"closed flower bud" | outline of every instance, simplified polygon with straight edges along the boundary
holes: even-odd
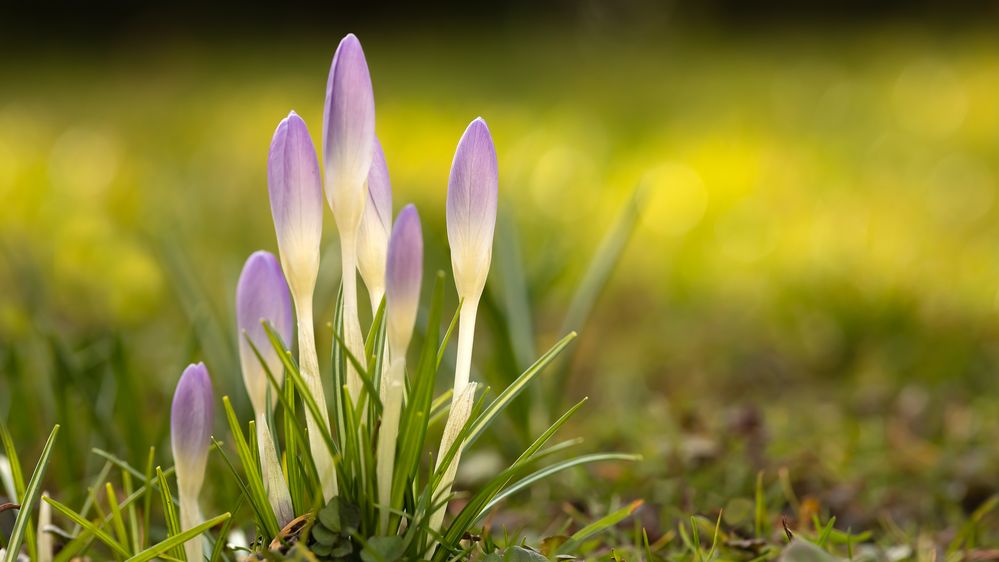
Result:
[[[280,358],[270,341],[262,323],[266,321],[272,325],[274,330],[286,344],[290,344],[294,326],[292,306],[289,290],[280,266],[274,255],[264,251],[257,251],[247,259],[239,279],[236,292],[236,312],[239,335],[239,350],[244,382],[255,412],[262,412],[274,403],[275,396],[268,405],[265,401],[267,390],[270,386],[264,367],[254,351],[255,346],[270,371],[280,383],[283,375],[283,366]]]
[[[404,355],[413,331],[419,300],[422,273],[423,243],[420,219],[416,208],[412,205],[407,205],[400,213],[393,228],[389,242],[386,269],[386,310],[388,327],[387,332],[390,352],[394,358]]]
[[[184,371],[177,385],[173,399],[171,411],[171,442],[180,494],[185,494],[185,490],[196,493],[201,489],[209,450],[214,416],[214,396],[211,381],[207,369],[203,363],[188,365]]]
[[[198,525],[202,520],[198,500],[203,483],[214,418],[214,398],[211,381],[207,370],[203,363],[189,365],[184,371],[177,385],[172,404],[171,415],[171,442],[178,488],[179,513],[182,530],[187,530]],[[202,543],[200,538],[187,541],[184,545],[188,560],[202,560]]]
[[[370,76],[363,50],[356,36],[349,34],[341,40],[334,56],[327,84],[323,126],[323,150],[326,184],[326,195],[341,233],[355,233],[367,198],[365,187],[373,156],[375,135],[375,119],[374,100]]]
[[[268,160],[268,183],[271,209],[282,263],[290,285],[297,297],[311,297],[319,267],[323,206],[322,186],[316,152],[305,123],[297,114],[291,112],[288,117],[281,121],[274,134]]]
[[[376,138],[372,163],[368,175],[368,198],[361,221],[358,236],[358,269],[371,298],[372,311],[376,310],[384,294],[385,286],[385,272],[388,241],[392,226],[392,194],[388,171],[383,151],[380,144]]]
[[[451,167],[446,205],[446,218],[453,272],[458,293],[462,299],[478,301],[487,278],[491,260],[493,236],[496,222],[498,187],[498,170],[497,159],[492,139],[486,124],[480,117],[470,123],[459,142]]]

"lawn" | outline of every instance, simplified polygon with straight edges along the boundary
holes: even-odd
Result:
[[[583,438],[581,452],[639,453],[640,461],[600,463],[569,471],[510,498],[488,520],[487,543],[525,542],[550,553],[559,539],[627,506],[629,517],[577,545],[576,555],[606,559],[775,560],[792,536],[801,536],[851,560],[999,560],[999,220],[999,56],[992,28],[885,24],[726,29],[696,26],[657,36],[533,27],[511,31],[357,31],[365,46],[397,212],[408,201],[419,207],[425,240],[424,295],[438,270],[451,274],[444,217],[451,156],[466,124],[480,114],[489,122],[499,160],[499,214],[491,273],[483,299],[471,377],[499,392],[567,331],[580,335],[463,459],[457,487],[472,491],[487,481],[566,408],[589,395],[562,435]],[[0,341],[0,417],[29,473],[54,423],[62,425],[44,488],[70,507],[105,493],[102,450],[140,468],[155,445],[155,463],[169,466],[170,396],[186,363],[204,361],[241,420],[252,415],[239,373],[234,293],[242,262],[255,249],[277,250],[267,202],[267,152],[276,123],[294,108],[319,142],[324,82],[339,35],[271,35],[261,38],[169,39],[70,50],[40,47],[32,56],[0,58],[0,63]],[[332,316],[341,271],[338,238],[327,210],[316,304],[319,358],[330,357]],[[205,492],[206,515],[230,509],[239,489],[232,479],[216,478]],[[458,304],[453,285],[447,281],[442,331]],[[229,475],[220,455],[211,455],[209,472]],[[240,526],[252,527],[250,508],[234,512]],[[787,562],[818,559],[791,551]],[[220,414],[215,433],[229,433]],[[420,308],[418,333],[430,314]]]

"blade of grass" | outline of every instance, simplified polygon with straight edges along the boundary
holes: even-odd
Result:
[[[49,465],[53,448],[60,426],[55,424],[40,455],[30,480],[18,499],[21,506],[16,517],[8,542],[5,562],[14,562],[19,554],[21,545],[27,535],[29,542],[29,556],[34,556],[37,560],[37,552],[31,520],[32,511],[40,496],[42,481]],[[5,446],[10,442],[13,451],[12,442],[6,428],[3,429]],[[11,461],[12,467],[15,461]]]
[[[264,529],[270,538],[277,536],[280,531],[280,527],[274,514],[273,509],[268,500],[255,454],[250,448],[240,428],[238,419],[227,396],[223,396],[223,402],[224,408],[231,432],[233,436],[238,456],[241,462],[249,493],[248,499],[258,513],[262,516]]]
[[[566,542],[559,546],[557,552],[560,554],[566,554],[573,551],[577,548],[586,540],[594,536],[619,523],[634,513],[637,509],[643,505],[644,500],[635,500],[626,506],[613,512],[586,526],[575,533]]]
[[[165,475],[161,468],[162,467],[156,466],[156,473],[161,495],[161,500],[168,533],[168,537],[177,536],[181,532],[181,527],[178,514],[172,501],[170,488]],[[174,556],[181,560],[185,560],[186,556],[184,550],[178,547],[174,551]]]
[[[126,562],[146,562],[155,558],[173,549],[175,551],[188,541],[197,538],[204,532],[230,519],[231,513],[224,513],[176,535],[172,536],[157,544],[152,546],[132,557],[128,558]]]
[[[14,500],[20,502],[24,499],[25,483],[22,467],[10,433],[5,424],[0,423],[0,436],[10,467],[11,476],[14,486]],[[34,532],[33,527],[29,525],[25,532],[27,540],[29,553],[29,557],[37,556],[35,549]]]
[[[117,496],[111,483],[106,483],[105,492],[110,510],[112,527],[115,533],[117,539],[120,544],[125,545],[129,545],[129,538],[125,526],[124,520],[121,514],[119,507]]]
[[[127,549],[110,535],[91,522],[67,506],[47,496],[42,499],[66,517],[82,527],[86,532],[91,534],[121,556],[128,557],[130,554]]]
[[[466,447],[473,443],[485,430],[495,418],[526,386],[536,376],[564,350],[567,345],[576,337],[576,332],[571,332],[558,341],[542,356],[503,391],[475,421],[464,447]]]

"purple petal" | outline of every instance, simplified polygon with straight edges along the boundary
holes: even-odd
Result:
[[[280,251],[289,276],[293,282],[311,279],[313,283],[318,269],[319,247],[322,230],[323,196],[317,156],[305,122],[292,111],[278,126],[272,140],[268,161],[268,182],[272,215]]]
[[[336,193],[343,190],[362,190],[371,165],[374,142],[375,112],[371,79],[362,48],[356,36],[349,34],[341,40],[334,56],[327,85],[323,127],[323,152],[327,183],[327,197],[334,210],[339,206],[334,202],[340,198],[351,199],[354,193]]]
[[[246,385],[255,409],[262,408],[269,382],[258,358],[247,339],[252,341],[274,376],[279,378],[283,371],[281,360],[266,333],[261,321],[267,321],[287,345],[291,342],[294,324],[292,305],[289,289],[277,259],[272,253],[258,250],[247,259],[239,279],[236,292],[236,310],[240,356]]]
[[[208,371],[203,363],[188,365],[184,371],[177,385],[171,408],[171,441],[174,459],[179,475],[184,474],[196,479],[202,475],[207,458],[213,426],[214,412],[214,395]]]
[[[389,242],[386,269],[386,306],[390,346],[404,350],[408,344],[413,328],[418,307],[422,274],[423,250],[423,241],[420,220],[416,208],[412,205],[407,205],[400,213],[393,228]]]
[[[383,293],[385,281],[385,265],[388,240],[392,225],[392,196],[387,167],[381,146],[376,137],[374,144],[374,155],[368,175],[368,200],[365,206],[358,232],[357,247],[357,267],[373,299],[379,301]]]
[[[451,168],[446,205],[447,230],[456,282],[460,293],[480,291],[489,267],[496,217],[498,190],[498,169],[496,153],[487,125],[480,117],[470,123],[459,142]]]
[[[376,136],[374,143],[374,148],[372,161],[368,176],[368,205],[365,209],[371,209],[386,232],[391,232],[392,208],[392,194],[389,174],[382,146]]]

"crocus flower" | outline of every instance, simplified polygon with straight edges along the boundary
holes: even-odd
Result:
[[[295,112],[291,112],[277,127],[272,140],[268,161],[268,184],[272,215],[283,267],[295,296],[311,297],[318,274],[322,228],[323,204],[322,187],[317,156],[306,124]]]
[[[321,419],[317,420],[310,414],[306,416],[311,451],[321,482],[325,499],[330,499],[338,492],[332,457],[321,436],[319,424],[329,427],[329,419],[320,375],[314,335],[313,308],[313,294],[318,273],[323,206],[322,188],[316,152],[304,121],[293,112],[278,125],[273,138],[268,159],[268,183],[272,214],[283,268],[291,290],[298,322],[299,365],[306,383],[319,408]]]
[[[491,261],[493,237],[496,221],[498,186],[498,172],[497,159],[491,135],[484,120],[477,118],[469,124],[459,142],[451,167],[446,205],[447,231],[456,286],[461,299],[477,301],[484,287]]]
[[[495,227],[498,189],[498,168],[495,150],[487,125],[480,117],[469,124],[459,142],[451,167],[446,205],[446,218],[452,265],[458,296],[462,300],[454,386],[455,397],[461,394],[469,379],[475,320],[479,300],[487,278],[491,260],[493,236]]]
[[[470,415],[475,385],[469,383],[475,322],[479,300],[485,284],[490,266],[498,196],[498,168],[495,150],[488,128],[482,118],[477,118],[468,125],[458,144],[451,168],[446,205],[446,218],[454,278],[461,303],[453,395],[451,406],[437,458],[438,467]],[[441,493],[436,496],[443,498],[449,494],[461,453],[460,448],[446,470]],[[443,506],[431,517],[431,528],[439,531],[447,506]]]
[[[391,356],[395,358],[404,356],[413,332],[419,300],[422,274],[423,244],[420,217],[414,205],[407,205],[400,213],[394,225],[388,247],[386,269],[386,293],[387,333]]]
[[[380,304],[385,290],[385,267],[389,235],[392,228],[391,220],[392,214],[392,194],[388,171],[382,147],[376,137],[373,159],[368,175],[368,198],[361,221],[358,236],[358,270],[368,290],[373,315]]]
[[[419,215],[414,205],[407,205],[400,213],[395,223],[388,243],[386,273],[386,292],[385,299],[388,343],[390,363],[383,380],[382,398],[384,407],[377,451],[377,479],[379,502],[384,507],[380,513],[380,522],[383,532],[388,533],[389,511],[395,452],[402,404],[406,353],[413,331],[418,306],[422,274],[423,244]]]
[[[352,33],[342,39],[334,56],[327,85],[324,115],[323,144],[326,195],[333,212],[340,235],[343,297],[343,338],[349,352],[363,362],[364,348],[358,314],[356,280],[358,231],[367,198],[367,180],[373,157],[375,137],[374,128],[374,100],[369,72],[361,45]],[[357,401],[362,386],[359,375],[348,360],[347,365],[347,386],[352,399]]]
[[[365,185],[371,166],[375,143],[375,115],[373,91],[369,72],[362,48],[356,36],[348,34],[339,44],[334,56],[327,84],[323,128],[323,153],[325,165],[326,195],[342,235],[346,231],[355,232],[360,221],[367,196]]]
[[[239,332],[239,349],[243,378],[254,412],[258,446],[264,485],[271,505],[279,522],[283,526],[295,517],[289,492],[282,471],[268,423],[267,411],[276,402],[276,393],[269,382],[266,371],[270,372],[280,384],[283,378],[283,367],[280,357],[268,338],[262,322],[268,322],[283,341],[289,342],[293,332],[292,304],[289,289],[277,258],[268,252],[259,251],[252,254],[245,263],[237,285],[236,298],[236,313]],[[268,400],[268,389],[272,391]]]
[[[176,387],[171,410],[171,442],[179,495],[181,530],[187,530],[199,524],[202,520],[198,500],[204,479],[205,467],[209,450],[214,414],[214,397],[209,373],[203,363],[190,365],[185,369]],[[202,560],[202,540],[194,539],[184,543],[188,560]]]

